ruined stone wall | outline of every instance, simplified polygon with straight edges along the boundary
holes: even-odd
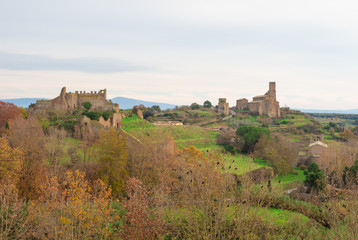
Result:
[[[40,109],[44,109],[51,108],[52,104],[52,101],[50,100],[38,100],[36,103],[36,108]]]
[[[101,116],[99,120],[99,122],[103,127],[107,128],[111,128],[111,120],[110,119],[106,120]]]
[[[219,98],[218,107],[218,113],[224,113],[225,115],[229,115],[229,103],[226,102],[226,98]]]
[[[121,114],[115,113],[107,120],[106,120],[101,116],[99,120],[99,123],[106,128],[119,128],[121,125],[122,118]]]
[[[119,128],[121,126],[122,120],[122,115],[117,113],[113,114],[113,115],[111,119],[111,124],[113,128]]]
[[[67,107],[71,109],[77,108],[81,105],[79,105],[78,96],[75,94],[68,93],[66,94],[65,95],[65,99],[67,103]]]

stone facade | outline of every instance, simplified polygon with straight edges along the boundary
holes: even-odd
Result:
[[[229,115],[229,103],[226,102],[226,98],[219,98],[218,107],[218,113],[224,113],[225,115]]]
[[[114,110],[115,112],[119,112],[119,108],[118,104],[114,104],[109,100],[107,100],[107,93],[106,89],[98,91],[84,92],[86,91],[77,91],[73,93],[69,92],[66,92],[66,87],[63,87],[59,96],[52,100],[40,100],[36,102],[35,109],[44,109],[63,110],[65,111],[80,108],[84,102],[90,102],[92,105],[91,110],[96,111],[110,111]]]
[[[242,98],[242,99],[237,100],[236,105],[236,109],[239,110],[248,110],[248,100],[246,98]]]
[[[323,142],[324,138],[323,134],[318,136],[311,136],[310,142],[309,147],[308,145],[309,150],[301,151],[299,153],[299,158],[302,163],[306,161],[305,160],[309,159],[313,162],[317,163],[321,169],[322,168],[323,168],[325,164],[325,155],[328,148],[328,145]]]
[[[249,110],[253,113],[259,115],[268,115],[269,117],[278,118],[280,117],[280,108],[279,103],[276,99],[276,83],[274,82],[270,82],[269,85],[269,91],[263,95],[261,95],[253,97],[253,101],[249,102],[248,101],[248,100],[244,98],[237,101],[236,109],[239,110]]]
[[[119,128],[121,126],[122,116],[122,115],[118,113],[114,113],[108,120],[106,120],[101,116],[98,122],[106,128]]]

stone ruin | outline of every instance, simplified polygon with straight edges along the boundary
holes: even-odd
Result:
[[[43,109],[62,110],[66,110],[64,111],[80,108],[84,102],[90,102],[92,105],[91,110],[96,111],[112,111],[119,112],[119,108],[118,104],[114,104],[109,100],[107,100],[107,91],[106,89],[98,91],[93,91],[89,92],[83,91],[77,91],[73,93],[69,92],[66,92],[66,87],[63,87],[59,96],[54,99],[50,100],[38,100],[35,105],[35,110]]]
[[[107,128],[118,128],[121,124],[122,115],[119,112],[119,105],[114,103],[113,104],[111,100],[107,100],[107,90],[105,89],[98,91],[94,91],[88,92],[84,91],[66,92],[66,87],[62,87],[61,91],[59,96],[51,100],[38,100],[34,106],[31,111],[34,113],[44,111],[54,111],[63,112],[70,111],[84,107],[81,105],[85,102],[89,102],[92,104],[91,111],[114,111],[113,115],[106,121],[102,116],[98,122]]]
[[[246,98],[244,98],[237,100],[236,107],[237,110],[250,110],[253,114],[260,115],[267,115],[270,117],[275,118],[279,118],[280,116],[280,108],[279,103],[276,99],[276,83],[274,82],[270,82],[269,85],[269,91],[262,95],[257,96],[253,97],[253,101],[249,102]]]
[[[226,102],[226,98],[219,98],[218,107],[218,113],[224,113],[225,115],[229,115],[229,103]]]

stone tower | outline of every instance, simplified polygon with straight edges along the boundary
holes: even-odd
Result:
[[[226,102],[226,98],[219,98],[218,107],[218,113],[224,113],[225,115],[229,115],[229,103]]]
[[[269,93],[268,91],[269,95],[268,93],[269,97],[273,100],[276,100],[276,82],[269,82]]]

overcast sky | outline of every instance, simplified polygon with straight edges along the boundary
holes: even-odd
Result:
[[[226,97],[232,107],[237,99],[245,97],[251,100],[253,96],[265,94],[269,81],[276,81],[278,102],[293,108],[328,109],[358,109],[358,1],[302,0],[297,1],[285,0],[245,0],[221,1],[199,0],[97,0],[0,0],[0,99],[10,98],[35,97],[53,98],[58,96],[62,87],[66,86],[68,91],[83,90],[91,91],[107,88],[109,99],[118,96],[183,105],[195,102],[202,103],[208,99],[216,105],[219,97]]]

